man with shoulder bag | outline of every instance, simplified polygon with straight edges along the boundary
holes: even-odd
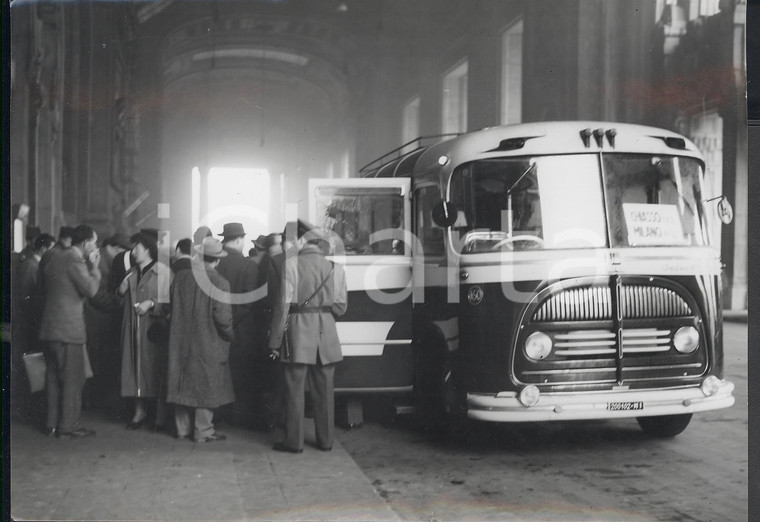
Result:
[[[347,308],[347,291],[343,267],[326,260],[324,248],[327,243],[308,223],[298,220],[297,225],[286,228],[286,233],[296,228],[299,248],[297,252],[289,251],[284,264],[283,283],[274,303],[269,346],[272,356],[282,361],[285,386],[285,438],[272,446],[275,451],[298,453],[303,452],[304,434],[304,392],[307,378],[313,404],[317,449],[331,451],[334,438],[334,366],[343,359],[334,318],[344,314]]]

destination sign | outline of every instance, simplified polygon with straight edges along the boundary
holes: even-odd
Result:
[[[643,204],[625,203],[622,205],[628,234],[628,243],[632,246],[648,246],[681,245],[686,243],[677,205]]]

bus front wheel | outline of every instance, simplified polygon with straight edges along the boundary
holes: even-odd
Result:
[[[670,415],[647,417],[638,417],[637,420],[645,434],[661,438],[669,438],[674,437],[684,431],[690,422],[692,417],[691,413],[687,414]]]

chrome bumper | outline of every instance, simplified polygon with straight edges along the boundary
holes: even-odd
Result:
[[[659,390],[637,390],[615,391],[569,394],[541,394],[538,401],[534,406],[526,407],[519,400],[516,392],[503,392],[496,394],[467,393],[468,418],[492,422],[522,422],[624,418],[691,413],[725,408],[733,405],[735,400],[733,396],[734,384],[722,379],[718,391],[707,397],[698,386],[686,388]],[[616,407],[611,405],[637,405],[641,403],[642,409],[610,409]]]

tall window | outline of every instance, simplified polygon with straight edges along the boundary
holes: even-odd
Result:
[[[420,101],[420,97],[414,97],[404,106],[402,116],[402,143],[407,143],[419,137],[420,133],[419,117]],[[415,148],[413,144],[403,149],[402,153],[413,150]]]
[[[465,60],[444,76],[443,80],[442,133],[462,133],[467,131],[467,96],[468,64]]]
[[[510,124],[522,122],[522,55],[523,23],[521,19],[508,28],[502,35],[502,67],[501,90],[501,124]]]

